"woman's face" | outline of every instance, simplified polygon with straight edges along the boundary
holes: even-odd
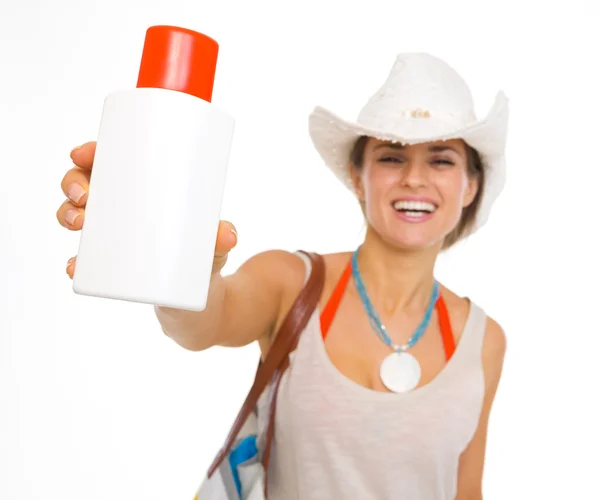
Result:
[[[467,160],[465,144],[460,139],[403,146],[402,145],[370,138],[366,145],[362,170],[353,169],[353,179],[359,199],[364,201],[366,217],[373,228],[384,240],[396,246],[408,249],[421,249],[443,244],[444,238],[458,225],[463,209],[473,201],[477,191],[477,181],[467,176]]]

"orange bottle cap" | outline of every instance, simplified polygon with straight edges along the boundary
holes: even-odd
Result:
[[[139,72],[137,88],[160,88],[183,92],[211,102],[219,47],[216,41],[205,35],[188,29],[171,26],[152,26],[147,30]]]

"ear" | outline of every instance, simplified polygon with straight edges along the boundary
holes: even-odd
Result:
[[[355,193],[358,199],[362,201],[364,200],[364,187],[362,179],[359,170],[349,163],[348,167],[352,184],[353,184]]]
[[[473,202],[476,196],[479,189],[479,182],[475,177],[471,177],[468,181],[467,187],[465,193],[463,200],[463,208],[470,206]]]

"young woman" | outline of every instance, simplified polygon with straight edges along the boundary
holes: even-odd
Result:
[[[347,122],[320,107],[310,117],[310,134],[325,163],[357,197],[369,226],[363,243],[353,251],[323,256],[326,270],[324,292],[314,318],[305,329],[279,389],[275,443],[269,474],[269,499],[446,499],[473,500],[482,498],[482,482],[488,420],[500,377],[507,340],[500,326],[469,298],[460,297],[434,279],[434,268],[438,254],[483,225],[504,183],[504,154],[508,114],[507,98],[500,92],[486,119],[476,119],[470,91],[460,76],[444,62],[425,53],[399,54],[385,83],[365,105],[356,123]],[[238,237],[232,224],[223,221],[219,229],[208,308],[200,313],[155,307],[163,331],[186,349],[203,350],[215,345],[242,346],[257,340],[265,356],[282,321],[302,287],[311,263],[303,254],[272,250],[252,257],[230,276],[223,277],[220,272]],[[59,223],[74,231],[82,227],[95,146],[90,142],[70,153],[76,166],[65,175],[61,186],[68,198],[58,211]],[[76,262],[71,258],[66,269],[72,278]]]

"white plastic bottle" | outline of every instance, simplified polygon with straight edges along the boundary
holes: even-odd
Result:
[[[84,224],[82,229],[73,286],[77,294],[198,311],[203,310],[206,304],[234,125],[233,117],[211,103],[219,44],[207,36],[190,30],[168,26],[153,26],[147,30],[136,88],[112,93],[105,101],[97,143]]]

